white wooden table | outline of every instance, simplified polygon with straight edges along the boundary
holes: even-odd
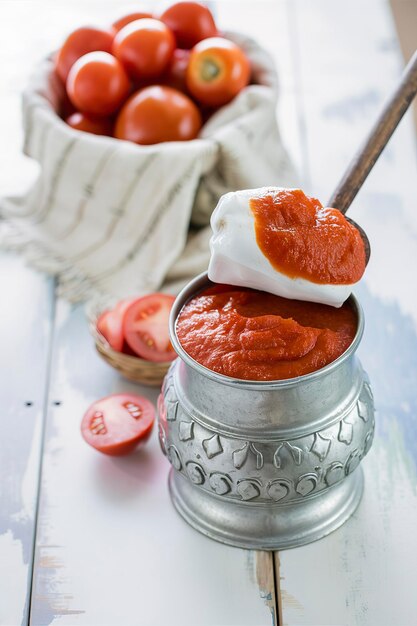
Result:
[[[157,393],[129,384],[103,363],[93,349],[81,305],[75,308],[54,297],[55,281],[26,267],[18,257],[2,252],[0,266],[1,309],[0,450],[0,624],[99,626],[258,626],[272,623],[293,626],[414,626],[417,622],[415,567],[417,555],[417,270],[417,194],[415,136],[410,117],[403,121],[350,211],[367,231],[372,244],[372,256],[365,280],[357,292],[365,309],[367,325],[360,356],[371,377],[378,411],[375,444],[364,464],[366,479],[365,496],[358,510],[343,528],[315,544],[273,555],[228,548],[202,537],[179,518],[169,502],[167,487],[168,464],[158,449],[156,432],[148,447],[127,458],[113,459],[98,455],[83,443],[78,428],[83,412],[93,400],[119,390],[135,390],[155,401]],[[301,174],[303,188],[325,201],[401,71],[402,63],[389,8],[386,0],[219,0],[214,7],[221,25],[252,34],[274,54],[281,78],[282,94],[278,112],[282,133]],[[104,0],[1,0],[0,7],[0,192],[19,193],[37,171],[20,153],[19,93],[34,62],[59,43],[64,33],[83,22],[103,23],[136,6],[133,0],[121,4]]]

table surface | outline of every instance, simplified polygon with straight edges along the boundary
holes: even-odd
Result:
[[[27,267],[19,257],[2,251],[0,267],[1,306],[0,465],[0,624],[99,626],[128,625],[235,626],[277,624],[292,626],[411,626],[417,623],[417,598],[414,579],[417,550],[417,298],[416,285],[417,237],[415,136],[411,118],[406,116],[351,208],[351,215],[368,231],[373,254],[364,280],[357,290],[367,321],[360,357],[372,380],[377,410],[377,426],[374,447],[364,462],[366,493],[356,513],[340,530],[311,545],[274,554],[240,550],[212,542],[187,526],[172,509],[167,492],[168,463],[158,449],[156,431],[147,447],[124,459],[102,457],[83,443],[78,430],[82,414],[93,400],[116,391],[136,391],[155,401],[157,392],[128,383],[102,361],[93,349],[82,306],[75,307],[55,297],[56,281]],[[401,71],[402,61],[389,7],[385,0],[257,0],[222,0],[213,4],[221,25],[255,36],[274,55],[282,83],[278,113],[281,133],[299,170],[303,188],[325,201],[364,136]],[[2,0],[0,7],[0,56],[2,63],[0,137],[0,192],[20,193],[36,174],[36,166],[21,154],[19,95],[32,65],[61,40],[64,33],[81,23],[94,21],[103,24],[136,5],[133,0],[117,7],[108,0]]]

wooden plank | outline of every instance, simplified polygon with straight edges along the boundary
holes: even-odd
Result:
[[[2,191],[8,193],[21,192],[22,188],[31,181],[36,174],[36,166],[21,154],[20,147],[22,136],[20,125],[19,100],[31,68],[27,63],[28,56],[35,62],[57,46],[66,32],[82,23],[93,21],[104,24],[116,16],[114,7],[97,2],[73,2],[69,8],[67,3],[59,0],[53,3],[37,2],[16,3],[5,0],[1,4],[1,13],[4,18],[0,20],[1,35],[0,42],[2,57],[10,61],[6,64],[6,74],[1,86],[4,115],[0,127],[4,149],[0,151],[0,179]],[[234,577],[231,599],[241,593],[245,598],[240,609],[246,613],[244,618],[240,618],[240,612],[233,604],[227,603],[226,588],[223,597],[229,608],[220,608],[221,620],[226,619],[230,611],[237,623],[261,623],[269,611],[275,612],[275,598],[271,555],[246,553],[214,546],[193,533],[195,546],[205,541],[205,551],[217,556],[208,563],[217,565],[216,560],[231,559],[230,570]],[[74,620],[70,611],[78,609],[65,608],[61,603],[69,600],[58,593],[61,585],[65,588],[66,582],[59,577],[61,571],[59,556],[60,551],[52,547],[52,556],[48,553],[49,545],[41,542],[47,533],[45,518],[49,509],[45,504],[46,494],[44,493],[40,522],[37,560],[36,585],[32,618],[40,623],[51,618],[55,609],[61,614],[68,610],[69,620]],[[276,41],[272,21],[269,35],[272,51],[279,60],[279,69],[285,85],[291,83],[291,75],[286,62],[288,43],[286,38],[285,21],[281,3],[274,11],[281,35]],[[262,20],[252,20],[259,13],[250,10],[250,3],[246,2],[241,14],[241,24],[234,19],[235,6],[229,14],[229,27],[251,33],[260,40],[264,40]],[[31,472],[25,484],[27,493],[36,489],[38,450],[35,446],[31,459]],[[26,43],[24,53],[15,47],[13,37],[18,24]],[[16,580],[8,603],[14,602],[14,612],[23,610],[24,602],[18,599]],[[292,112],[291,91],[287,90],[280,102],[281,110]],[[294,118],[290,113],[286,118],[291,121],[283,129],[284,136],[298,132]],[[14,623],[11,611],[3,602],[0,622],[5,623]],[[213,603],[217,601],[216,585],[212,588],[210,577],[213,573],[210,568],[205,577],[209,580],[209,587],[213,592]],[[72,511],[77,500],[75,487],[74,499],[68,502],[68,511]],[[58,419],[63,410],[56,404],[53,417]],[[47,586],[56,584],[56,571],[59,581],[57,594]],[[45,7],[48,7],[48,29],[44,29]],[[88,590],[101,595],[99,586],[93,584]],[[40,445],[40,438],[39,412],[36,445]],[[270,11],[274,3],[262,2],[266,11]],[[246,595],[250,606],[252,601],[256,608],[246,611]],[[23,578],[19,576],[21,592],[26,592]],[[2,559],[2,566],[10,568],[10,559]],[[134,5],[133,1],[124,5],[124,10],[129,11]],[[33,298],[33,293],[30,289],[27,294],[32,296],[34,315],[37,306]],[[258,601],[258,588],[265,601],[265,610],[263,603]],[[22,24],[20,17],[22,5],[25,11],[25,19]],[[117,607],[112,604],[111,609],[117,617],[116,623],[119,616]],[[11,280],[14,276],[17,284],[22,284],[16,273],[11,273]],[[48,446],[51,446],[51,426],[48,430]],[[113,384],[114,377],[105,378],[108,384]],[[74,335],[72,339],[76,346],[78,338]],[[73,392],[77,394],[79,390],[76,383]],[[47,471],[49,455],[46,457],[45,466]],[[45,315],[42,306],[38,314]],[[37,385],[38,391],[42,391],[41,385]],[[197,563],[193,561],[190,566],[195,567]],[[177,592],[174,586],[173,599]],[[59,401],[51,397],[50,402]],[[27,429],[27,436],[33,434]],[[206,619],[211,619],[209,611]],[[25,413],[31,412],[29,406]],[[42,598],[42,589],[46,592]],[[189,584],[196,584],[194,579]],[[82,554],[80,564],[84,561]],[[24,574],[28,573],[27,565]],[[91,617],[89,612],[87,622]]]
[[[317,543],[276,555],[283,623],[290,626],[337,625],[385,626],[414,624],[417,604],[413,581],[417,540],[414,530],[417,522],[417,431],[415,390],[417,381],[417,299],[414,268],[417,255],[417,219],[415,215],[416,163],[412,121],[409,116],[402,123],[349,212],[366,230],[371,241],[372,255],[364,283],[357,291],[365,310],[367,324],[360,357],[371,378],[377,409],[377,428],[374,447],[365,462],[365,494],[359,509],[343,528]],[[387,4],[378,0],[345,3],[317,0],[314,5],[305,0],[298,0],[291,8],[298,42],[306,135],[305,142],[312,183],[310,190],[325,201],[374,118],[382,101],[399,74],[401,61]]]
[[[53,281],[27,267],[21,259],[12,254],[0,253],[1,323],[0,327],[1,339],[0,363],[1,371],[0,399],[2,409],[0,416],[0,625],[9,626],[27,623],[32,572],[33,550],[42,438],[42,429],[46,395],[48,360],[53,304]],[[0,87],[0,185],[1,195],[19,193],[33,181],[37,171],[35,164],[21,154],[22,137],[20,95],[31,67],[28,58],[34,61],[43,50],[38,41],[47,30],[41,24],[43,17],[39,7],[33,7],[33,13],[37,13],[36,21],[32,19],[30,3],[14,3],[7,0],[0,3],[0,55],[3,60]],[[18,43],[15,34],[20,30],[25,47]],[[22,20],[22,11],[28,19]]]
[[[224,624],[239,626],[269,624],[274,606],[271,557],[261,562],[254,553],[227,547],[207,539],[189,527],[172,508],[167,489],[168,463],[159,450],[156,431],[147,447],[126,458],[107,458],[87,446],[80,436],[79,427],[82,414],[93,400],[119,390],[128,390],[146,394],[154,403],[158,393],[124,381],[94,353],[81,306],[73,310],[61,301],[58,306],[56,339],[53,351],[52,379],[42,476],[32,600],[31,623],[37,626],[56,623],[76,625],[111,624],[159,625],[168,624],[186,626]]]
[[[14,626],[26,622],[29,603],[39,471],[41,452],[41,437],[47,379],[53,287],[52,281],[24,266],[22,260],[10,254],[1,253],[0,258],[0,289],[1,297],[0,330],[0,368],[1,374],[0,397],[0,430],[1,434],[0,457],[0,625]]]
[[[174,512],[169,502],[166,485],[167,464],[160,454],[155,436],[148,448],[127,459],[106,459],[87,448],[80,438],[78,430],[82,413],[92,400],[119,389],[138,389],[118,378],[93,352],[81,309],[72,310],[60,302],[58,314],[58,331],[54,352],[51,400],[61,403],[51,408],[48,418],[36,552],[31,619],[32,624],[66,623],[71,624],[159,624],[168,622],[172,624],[263,624],[277,621],[272,554],[248,552],[225,547],[205,539],[187,526]],[[288,119],[283,131],[284,138],[292,137],[296,146],[298,130],[294,111],[292,75],[289,69],[289,43],[287,34],[285,4],[268,1],[262,7],[274,17],[266,37],[262,16],[249,1],[240,4],[238,20],[234,3],[220,3],[217,8],[220,21],[224,26],[247,32],[266,44],[278,60],[284,91],[280,106]],[[55,6],[54,19],[59,29],[68,28],[68,8],[59,2]],[[82,13],[91,17],[98,8],[91,3],[82,3]],[[138,388],[155,402],[156,393]],[[105,20],[100,6],[100,21]],[[71,6],[71,18],[76,14]]]
[[[415,26],[417,22],[417,2],[414,0],[390,0],[390,6],[391,6],[399,40],[401,47],[403,56],[406,61],[410,59],[417,47],[417,32]],[[414,121],[415,127],[417,131],[417,104],[415,101],[413,105]]]

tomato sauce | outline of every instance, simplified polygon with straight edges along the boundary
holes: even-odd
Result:
[[[215,285],[192,298],[183,308],[177,321],[177,336],[185,351],[199,363],[218,373],[239,379],[264,381],[286,379],[310,373],[323,367],[339,357],[350,345],[356,333],[358,317],[348,301],[340,308],[319,304],[288,299],[255,290],[224,285]]]
[[[365,246],[358,230],[336,209],[324,208],[318,200],[307,196],[299,189],[266,190],[264,195],[250,199],[250,207],[254,216],[256,240],[261,251],[275,269],[292,278],[302,278],[318,284],[352,284],[358,281],[364,273],[366,263]]]

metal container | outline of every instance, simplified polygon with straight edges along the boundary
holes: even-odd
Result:
[[[188,523],[207,536],[225,543],[246,548],[272,550],[293,547],[319,539],[342,525],[359,505],[363,489],[363,473],[359,463],[371,448],[374,432],[374,407],[369,381],[355,354],[363,333],[364,321],[362,309],[353,295],[350,300],[359,317],[356,337],[342,356],[322,369],[301,377],[280,381],[254,382],[227,377],[212,371],[199,364],[184,351],[176,335],[176,319],[184,304],[192,297],[211,284],[204,273],[188,284],[174,304],[170,320],[170,337],[179,357],[172,365],[165,379],[159,402],[159,433],[161,446],[172,466],[169,478],[170,494],[175,507]]]

